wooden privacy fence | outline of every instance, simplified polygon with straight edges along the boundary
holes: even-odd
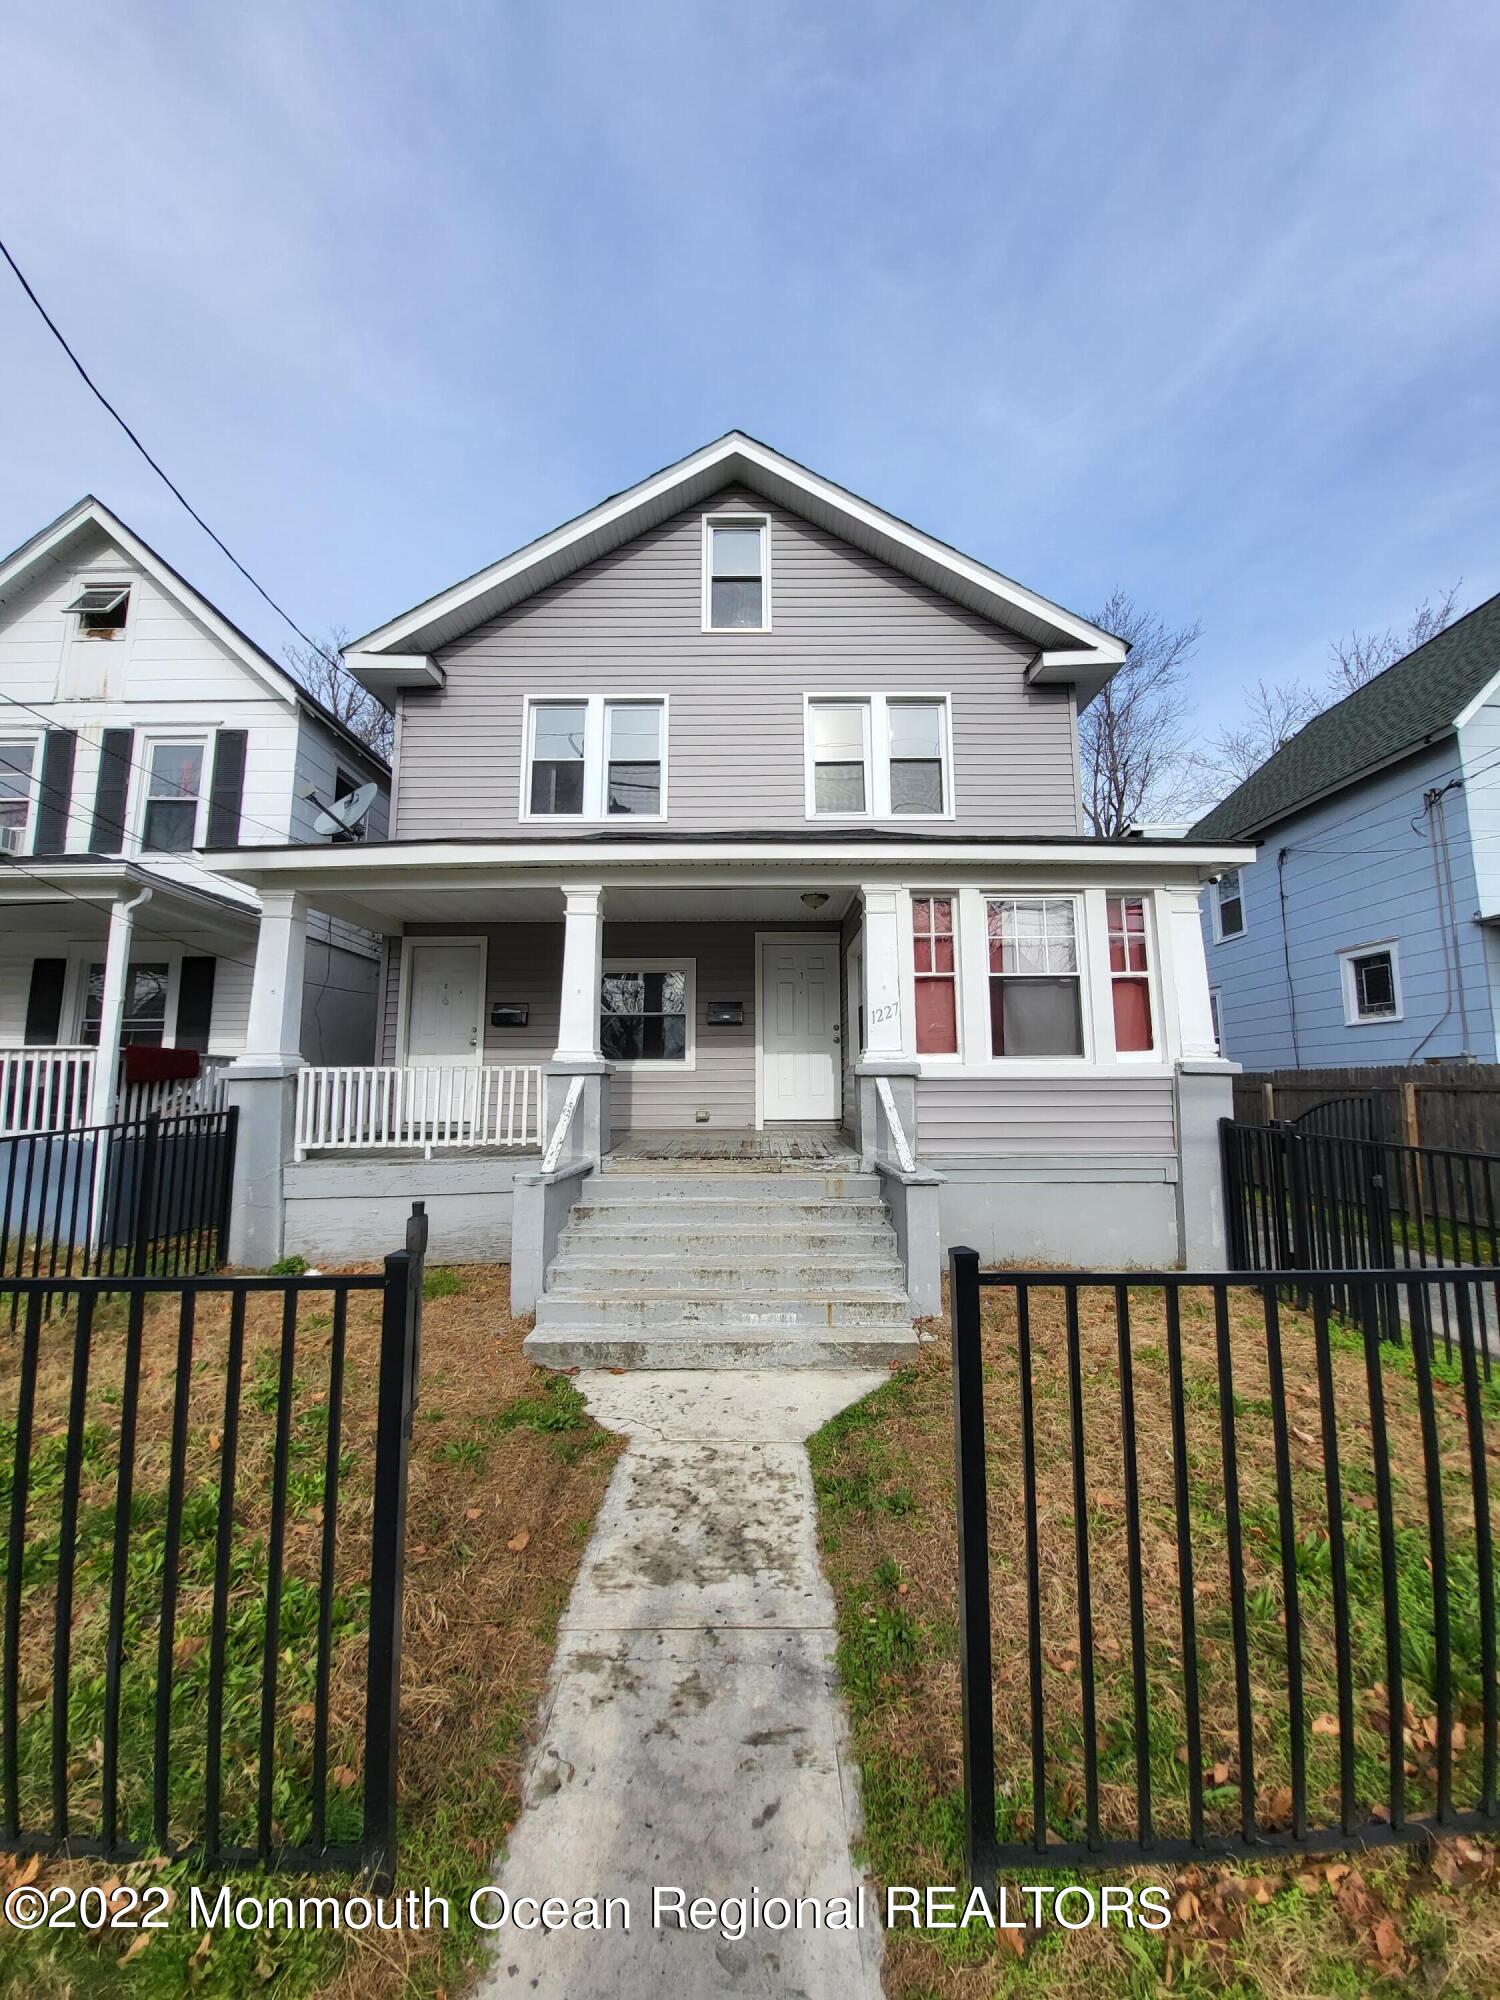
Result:
[[[1500,1065],[1438,1062],[1411,1065],[1279,1070],[1243,1073],[1234,1079],[1234,1116],[1245,1123],[1299,1122],[1336,1100],[1370,1098],[1378,1124],[1372,1132],[1340,1125],[1349,1136],[1376,1137],[1393,1144],[1420,1145],[1455,1151],[1500,1153]],[[1318,1129],[1331,1129],[1321,1118]]]

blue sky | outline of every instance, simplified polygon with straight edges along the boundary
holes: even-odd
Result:
[[[537,4],[115,5],[11,0],[0,35],[0,231],[98,378],[205,515],[304,626],[364,629],[730,427],[739,426],[1056,599],[1087,613],[1117,584],[1171,621],[1203,621],[1195,690],[1205,727],[1232,716],[1247,679],[1321,673],[1335,633],[1403,621],[1414,602],[1462,577],[1466,605],[1500,589],[1500,127],[1490,98],[1500,65],[1500,10],[1483,3],[1235,5],[1029,0],[1024,4]],[[91,488],[276,653],[286,635],[94,406],[9,277],[0,271],[0,543],[9,548]]]

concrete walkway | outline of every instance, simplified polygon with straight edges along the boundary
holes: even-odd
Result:
[[[480,1994],[704,2000],[717,1995],[806,1996],[806,2000],[879,2000],[879,1935],[872,1898],[865,1929],[750,1929],[742,1940],[652,1923],[652,1891],[676,1884],[691,1897],[766,1896],[852,1898],[861,1880],[849,1852],[859,1824],[858,1792],[833,1683],[834,1604],[818,1565],[807,1435],[886,1378],[870,1371],[583,1373],[575,1379],[598,1421],[632,1440],[615,1471],[562,1624],[540,1735],[525,1778],[523,1809],[496,1880],[508,1897],[627,1897],[631,1930],[498,1930],[497,1954]]]

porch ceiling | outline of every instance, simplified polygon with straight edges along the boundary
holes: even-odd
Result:
[[[757,884],[617,886],[605,884],[604,911],[607,922],[739,922],[781,925],[814,921],[838,924],[859,895],[854,884],[818,884],[811,880],[781,885]],[[310,892],[318,907],[333,915],[378,931],[392,931],[402,924],[443,925],[562,922],[564,912],[563,889],[554,885],[427,887],[414,883],[380,887],[359,898],[332,889]],[[824,895],[825,901],[814,910],[801,900],[803,892]]]

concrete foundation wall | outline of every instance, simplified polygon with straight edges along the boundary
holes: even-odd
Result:
[[[428,1259],[433,1264],[507,1262],[511,1254],[513,1187],[516,1174],[537,1168],[537,1156],[477,1157],[454,1154],[426,1160],[308,1160],[285,1168],[285,1254],[299,1254],[314,1263],[344,1263],[370,1260],[402,1247],[412,1201],[425,1200],[430,1224]]]
[[[1175,1266],[1181,1263],[1175,1160],[1139,1163],[989,1162],[935,1158],[923,1160],[945,1178],[939,1195],[943,1252],[959,1244],[974,1248],[985,1265],[1030,1261],[1098,1268]]]

